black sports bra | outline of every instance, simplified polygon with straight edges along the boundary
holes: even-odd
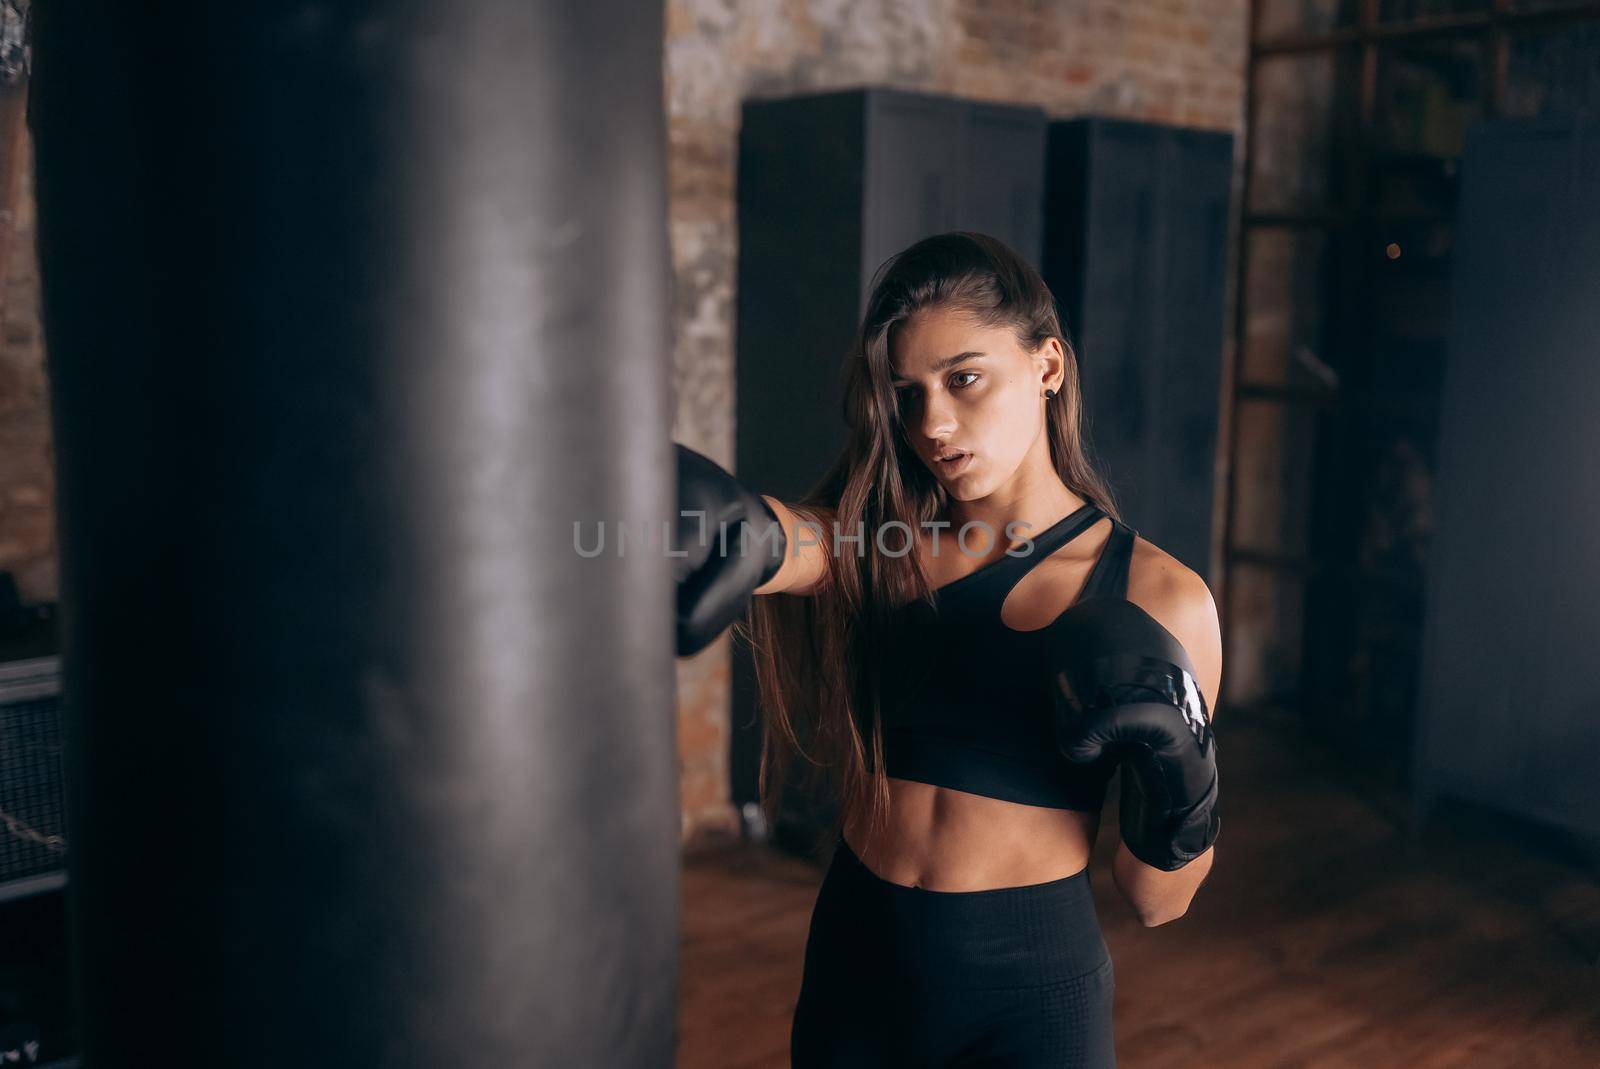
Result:
[[[1076,607],[1093,598],[1125,598],[1135,531],[1112,517],[1113,529],[1078,598],[1048,626],[1021,632],[1004,624],[1000,613],[1009,592],[1034,566],[1107,515],[1092,504],[1086,504],[1032,538],[1033,548],[1025,554],[1004,556],[934,590],[936,607],[918,599],[895,609],[885,652],[883,699],[885,772],[891,776],[1035,806],[1093,811],[1101,808],[1114,762],[1086,765],[1069,761],[1058,751],[1052,718],[1054,695],[1047,644]]]

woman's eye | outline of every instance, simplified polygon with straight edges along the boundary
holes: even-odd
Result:
[[[963,390],[973,385],[973,381],[982,376],[976,372],[958,372],[951,376],[950,385],[952,389]],[[895,394],[897,403],[903,406],[912,403],[916,400],[918,388],[912,384],[895,388]]]

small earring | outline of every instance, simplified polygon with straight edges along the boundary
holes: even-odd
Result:
[[[1055,395],[1056,391],[1052,389],[1046,389],[1044,396],[1048,399],[1052,399]]]

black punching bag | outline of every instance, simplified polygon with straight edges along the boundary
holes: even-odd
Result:
[[[660,525],[671,511],[662,6],[615,0],[451,0],[450,4],[55,1],[36,5],[31,113],[59,495],[69,765],[69,903],[86,1066],[669,1066],[673,1055],[679,858],[670,581],[660,554],[579,556],[573,523]]]

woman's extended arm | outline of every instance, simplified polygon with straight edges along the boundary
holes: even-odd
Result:
[[[768,581],[755,589],[756,594],[784,593],[800,595],[814,593],[827,574],[829,553],[831,549],[832,515],[819,509],[807,508],[807,513],[816,513],[816,520],[801,515],[775,498],[767,495],[761,496],[777,516],[783,528],[788,548],[779,571]],[[810,525],[801,528],[802,522]]]

